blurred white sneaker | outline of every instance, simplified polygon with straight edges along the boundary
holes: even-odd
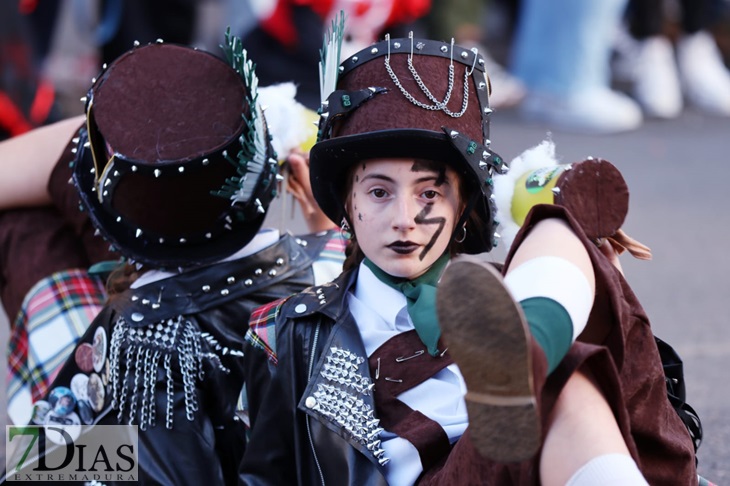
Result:
[[[624,94],[601,87],[565,97],[558,97],[541,93],[528,93],[519,110],[525,119],[545,123],[551,128],[572,132],[597,135],[615,133],[637,129],[643,121],[641,110],[637,103]]]
[[[634,60],[632,95],[639,103],[647,116],[662,118],[675,118],[681,113],[683,106],[682,93],[679,80],[679,75],[671,42],[664,36],[655,36],[637,43],[636,56]]]
[[[730,75],[714,39],[708,32],[700,32],[681,38],[677,44],[677,61],[683,90],[688,101],[701,110],[709,114],[725,116],[730,116]]]
[[[496,109],[513,107],[519,104],[524,98],[526,94],[526,90],[524,84],[517,78],[511,74],[502,66],[493,59],[486,50],[479,50],[485,61],[485,68],[490,80],[492,91],[490,98],[490,107]]]

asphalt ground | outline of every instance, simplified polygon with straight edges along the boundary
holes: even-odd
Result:
[[[730,328],[727,324],[726,307],[730,294],[726,277],[730,268],[726,245],[730,235],[729,199],[725,185],[730,181],[730,164],[726,156],[730,145],[730,119],[713,118],[688,110],[678,119],[670,121],[648,121],[637,131],[608,136],[573,135],[555,131],[551,134],[548,126],[526,125],[512,109],[492,114],[492,148],[509,160],[548,137],[555,141],[560,162],[577,162],[589,156],[606,158],[620,169],[630,188],[630,211],[624,226],[626,233],[652,248],[653,260],[649,262],[636,260],[627,255],[621,257],[627,278],[650,318],[655,334],[674,346],[684,361],[688,401],[700,415],[704,429],[704,440],[698,452],[700,474],[718,484],[730,481],[730,422],[728,418],[730,393],[725,367],[730,365]],[[272,206],[267,224],[299,231],[304,227],[298,219],[291,219],[291,204],[285,200],[278,200]],[[0,403],[5,404],[5,361],[0,359]],[[0,346],[6,347],[8,324],[0,311]],[[489,257],[499,261],[505,253],[502,248]],[[4,421],[4,412],[0,417],[0,426]]]

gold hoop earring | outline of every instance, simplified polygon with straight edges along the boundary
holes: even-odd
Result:
[[[463,233],[461,237],[462,238],[455,238],[454,241],[458,243],[462,243],[465,241],[467,234],[467,230],[466,225],[465,223],[462,227]]]

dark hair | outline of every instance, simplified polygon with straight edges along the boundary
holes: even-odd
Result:
[[[348,172],[345,182],[342,197],[344,212],[347,216],[351,229],[352,238],[346,248],[345,253],[346,257],[343,266],[343,271],[347,271],[358,266],[365,257],[357,242],[355,232],[348,213],[346,201],[347,195],[351,192],[353,184],[353,174],[359,164],[354,164]],[[454,170],[458,177],[460,202],[465,204],[471,194],[475,191],[480,191],[476,187],[467,180],[464,173]],[[478,234],[485,231],[484,223],[473,209],[466,219],[465,225],[468,231]],[[465,252],[464,243],[452,239],[447,249],[452,257]],[[419,161],[430,164],[434,162],[442,163],[444,162],[416,159]],[[461,236],[459,231],[457,237]]]
[[[127,263],[112,270],[107,279],[106,286],[107,293],[110,300],[129,289],[132,283],[139,278],[144,271],[138,271],[135,265]]]

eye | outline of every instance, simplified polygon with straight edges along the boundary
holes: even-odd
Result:
[[[422,193],[422,196],[426,199],[431,200],[436,199],[439,195],[438,191],[432,190],[427,190]]]
[[[368,192],[376,198],[380,199],[385,197],[388,195],[387,191],[381,188],[375,188]]]

